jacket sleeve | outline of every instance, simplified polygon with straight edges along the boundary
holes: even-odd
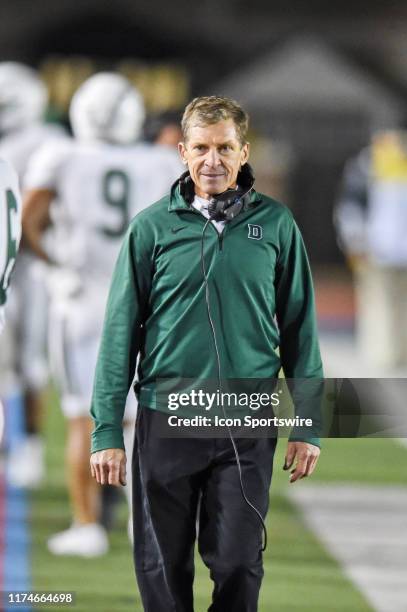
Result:
[[[127,395],[134,378],[138,353],[140,352],[144,320],[145,320],[151,283],[150,264],[151,259],[141,232],[138,231],[137,225],[133,224],[128,231],[120,252],[112,279],[106,310],[104,323],[95,375],[91,411],[95,426],[92,435],[92,452],[108,448],[124,448],[122,424]]]
[[[283,370],[291,391],[297,416],[313,418],[313,428],[307,433],[293,431],[289,439],[305,441],[319,446],[320,416],[320,408],[323,384],[323,370],[319,346],[312,278],[304,243],[296,223],[292,220],[280,253],[276,273],[276,313],[280,336],[280,357]],[[320,379],[303,383],[303,379]]]

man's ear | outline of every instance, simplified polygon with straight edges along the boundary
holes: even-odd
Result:
[[[247,142],[243,145],[241,152],[241,166],[242,166],[248,161],[250,152],[250,144],[251,143]]]
[[[182,163],[187,164],[187,161],[185,157],[186,149],[185,145],[183,142],[179,142],[178,145],[178,151],[180,155],[182,162]]]

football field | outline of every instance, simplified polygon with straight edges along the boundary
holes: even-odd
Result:
[[[265,556],[265,573],[259,608],[261,612],[293,612],[298,611],[329,612],[361,612],[375,610],[349,576],[346,570],[327,549],[323,541],[317,537],[297,504],[287,494],[289,489],[305,491],[307,487],[344,484],[384,486],[407,485],[406,461],[407,449],[395,441],[379,439],[361,439],[357,440],[325,440],[323,451],[317,471],[310,480],[288,485],[288,476],[282,469],[285,445],[285,440],[280,441],[275,460],[268,518],[269,543]],[[47,480],[43,487],[31,495],[30,520],[32,588],[36,590],[73,590],[76,594],[75,612],[87,612],[93,609],[104,612],[142,611],[133,571],[131,552],[126,534],[126,506],[122,503],[118,523],[110,535],[111,549],[106,556],[92,560],[53,556],[47,551],[46,540],[50,535],[68,526],[70,514],[64,480],[63,452],[64,442],[64,424],[55,396],[50,393],[47,399],[46,433],[47,439]],[[204,612],[209,605],[212,586],[206,568],[196,556],[195,612]],[[317,497],[314,501],[317,508],[319,501]]]
[[[407,612],[407,67],[407,2],[278,2],[237,0],[101,2],[97,0],[28,2],[0,1],[0,612]],[[131,433],[133,421],[136,435],[134,478],[128,471]],[[102,487],[101,480],[128,485]],[[134,549],[144,605],[136,578]],[[260,533],[268,545],[260,552]]]

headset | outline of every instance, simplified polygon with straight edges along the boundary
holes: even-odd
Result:
[[[208,211],[210,216],[210,220],[229,222],[235,217],[248,205],[255,178],[253,171],[250,165],[247,163],[242,166],[237,178],[238,186],[236,189],[229,189],[222,193],[211,197],[208,201]],[[185,171],[172,187],[179,185],[181,194],[187,203],[191,204],[195,197],[195,187],[191,177],[189,171]]]
[[[201,236],[201,264],[205,287],[205,297],[208,317],[216,354],[219,391],[222,392],[222,381],[221,364],[215,326],[212,318],[210,306],[210,292],[204,257],[204,239],[206,230],[211,221],[222,221],[229,222],[234,218],[246,207],[249,202],[255,178],[251,166],[246,163],[241,169],[238,175],[237,180],[239,186],[235,189],[229,189],[218,195],[214,195],[208,202],[208,210],[209,216],[203,228]],[[242,475],[240,460],[236,444],[230,426],[226,425],[234,452],[239,475],[239,482],[243,500],[255,513],[261,523],[264,535],[264,542],[261,548],[261,552],[265,551],[267,546],[267,529],[263,518],[260,512],[248,498],[245,491]],[[195,197],[194,184],[187,170],[179,179],[180,193],[190,205]],[[227,416],[225,407],[222,401],[222,410],[226,421]]]
[[[250,197],[254,182],[254,175],[250,166],[246,163],[240,172],[238,177],[239,185],[236,189],[229,189],[222,193],[211,198],[208,203],[208,209],[210,220],[229,222],[241,212],[250,201]]]

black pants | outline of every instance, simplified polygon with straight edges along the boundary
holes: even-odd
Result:
[[[137,421],[132,470],[133,474],[134,557],[137,579],[145,612],[193,612],[194,544],[197,537],[199,551],[214,583],[212,602],[208,612],[256,612],[258,608],[258,597],[263,574],[261,547],[262,531],[260,520],[242,498],[237,467],[230,439],[161,439],[153,435],[158,419],[167,418],[164,414],[141,407]],[[267,511],[276,438],[262,439],[236,439],[241,465],[246,495],[264,517]],[[197,534],[197,517],[199,526]]]

